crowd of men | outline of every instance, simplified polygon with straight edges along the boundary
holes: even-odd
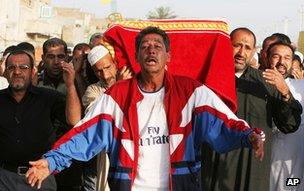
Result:
[[[41,62],[36,66],[35,49],[28,41],[10,46],[4,51],[0,71],[0,190],[83,190],[87,191],[122,190],[162,190],[217,190],[222,191],[265,190],[275,191],[292,190],[304,190],[304,184],[286,185],[288,178],[304,179],[304,145],[301,139],[303,134],[302,113],[304,85],[303,55],[298,52],[286,35],[279,33],[272,34],[264,40],[261,52],[256,51],[256,36],[249,28],[238,28],[232,31],[230,36],[235,67],[235,78],[238,107],[235,114],[222,102],[212,90],[196,81],[186,77],[173,75],[168,72],[165,65],[170,64],[170,40],[165,31],[155,27],[146,27],[136,37],[136,60],[142,69],[137,75],[128,67],[118,68],[115,58],[108,49],[101,33],[92,34],[89,44],[80,43],[75,46],[71,56],[68,55],[67,46],[62,39],[52,38],[44,42]]]

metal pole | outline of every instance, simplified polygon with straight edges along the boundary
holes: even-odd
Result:
[[[301,21],[300,26],[300,31],[303,31],[304,29],[304,6],[302,5],[301,4],[301,8],[299,12],[300,14],[301,20],[300,23]]]
[[[112,0],[111,3],[111,12],[113,13],[117,13],[117,4],[116,0]]]

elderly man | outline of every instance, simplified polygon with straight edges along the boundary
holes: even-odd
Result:
[[[100,95],[101,95],[117,81],[123,79],[127,79],[131,78],[133,74],[130,68],[124,67],[119,71],[118,70],[116,64],[107,48],[101,45],[95,47],[89,52],[88,56],[88,60],[95,74],[98,78],[99,82],[96,83],[89,86],[86,91],[82,99],[83,106],[84,106],[87,111],[89,107]]]
[[[200,146],[202,142],[207,142],[215,149],[220,152],[225,152],[242,146],[247,147],[253,147],[258,158],[263,158],[263,141],[258,130],[249,128],[246,122],[238,119],[218,97],[207,87],[193,80],[186,77],[170,75],[165,69],[170,60],[170,52],[169,39],[166,33],[157,27],[147,27],[140,32],[136,38],[136,58],[141,68],[141,72],[133,78],[115,84],[96,101],[87,114],[70,132],[57,142],[52,150],[45,154],[43,159],[29,163],[33,166],[27,173],[28,182],[33,186],[37,184],[39,188],[42,180],[53,172],[59,171],[69,166],[72,158],[80,160],[88,160],[102,150],[106,151],[110,156],[110,166],[108,180],[111,190],[179,190],[184,191],[189,190],[196,191],[201,190],[198,179],[200,171]]]
[[[71,106],[71,100],[66,102],[65,97],[57,91],[36,87],[32,85],[32,78],[34,74],[34,59],[32,54],[17,47],[10,52],[7,57],[5,63],[5,75],[9,83],[9,87],[0,91],[0,148],[1,152],[0,159],[0,190],[13,190],[20,191],[37,190],[30,187],[27,183],[24,175],[29,167],[28,160],[36,160],[40,158],[43,153],[50,149],[56,140],[55,129],[53,125],[54,119],[66,124],[65,109]],[[56,183],[54,177],[50,176],[42,186],[42,190],[56,190]],[[74,83],[70,75],[71,69],[67,64],[62,64],[62,70],[66,73],[70,73],[66,77],[66,82],[69,86]]]
[[[122,70],[118,71],[116,64],[114,60],[108,50],[108,49],[101,45],[95,47],[88,53],[88,60],[95,74],[99,80],[98,82],[89,86],[86,90],[82,98],[82,102],[86,113],[87,113],[90,107],[94,102],[100,96],[117,81],[121,79],[128,79],[132,77],[132,72],[128,67],[123,67]],[[107,177],[107,170],[109,166],[109,161],[107,157],[105,152],[101,152],[97,158],[97,173],[96,170],[96,160],[91,161],[91,166],[85,168],[85,178],[84,176],[85,184],[85,190],[88,186],[91,190],[95,190],[95,186],[97,190],[109,190],[106,179]]]

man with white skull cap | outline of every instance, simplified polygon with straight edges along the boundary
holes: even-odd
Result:
[[[118,80],[124,79],[128,79],[132,77],[132,73],[131,69],[126,67],[126,66],[122,68],[122,70],[118,72],[118,70],[116,64],[111,55],[108,49],[101,45],[95,47],[89,52],[88,56],[88,60],[95,74],[99,79],[100,81],[96,83],[89,86],[86,91],[82,99],[82,101],[83,105],[86,110],[87,111],[89,107],[94,101],[94,100],[107,90],[110,87]]]
[[[123,79],[127,79],[132,77],[132,71],[126,67],[125,67],[118,73],[117,67],[115,62],[112,57],[108,49],[101,45],[95,47],[89,52],[88,56],[88,60],[95,74],[100,80],[96,83],[88,86],[82,98],[82,103],[85,109],[85,113],[86,113],[95,100],[100,96],[111,86],[118,80]],[[109,190],[106,179],[107,177],[107,170],[109,167],[109,162],[104,151],[98,155],[97,160],[97,175],[96,190]]]

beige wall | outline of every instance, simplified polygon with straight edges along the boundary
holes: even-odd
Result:
[[[299,35],[298,44],[298,49],[303,55],[304,53],[304,31],[300,31]]]
[[[19,0],[0,0],[0,5],[1,9],[0,14],[0,50],[3,50],[5,47],[15,43],[18,42],[19,38],[18,34],[20,30],[19,21],[19,11],[15,11],[20,9],[20,5]]]
[[[64,8],[52,7],[52,12],[51,17],[41,17],[41,6],[51,6],[51,0],[0,0],[0,5],[1,9],[0,14],[0,51],[3,51],[7,47],[11,45],[15,45],[20,42],[25,41],[32,43],[37,49],[41,48],[44,41],[52,37],[59,37],[66,41],[69,45],[73,46],[81,42],[87,42],[91,35],[96,32],[102,32],[106,30],[107,24],[107,19],[97,19],[94,14],[87,13],[83,12],[79,9]]]
[[[64,26],[62,32],[62,38],[69,44],[75,45],[78,43],[84,42],[88,43],[88,41],[91,35],[96,32],[102,32],[106,30],[107,23],[107,19],[97,19],[94,14],[86,13],[81,11],[80,9],[64,8],[55,7],[54,10],[54,19],[60,22],[60,25]]]

